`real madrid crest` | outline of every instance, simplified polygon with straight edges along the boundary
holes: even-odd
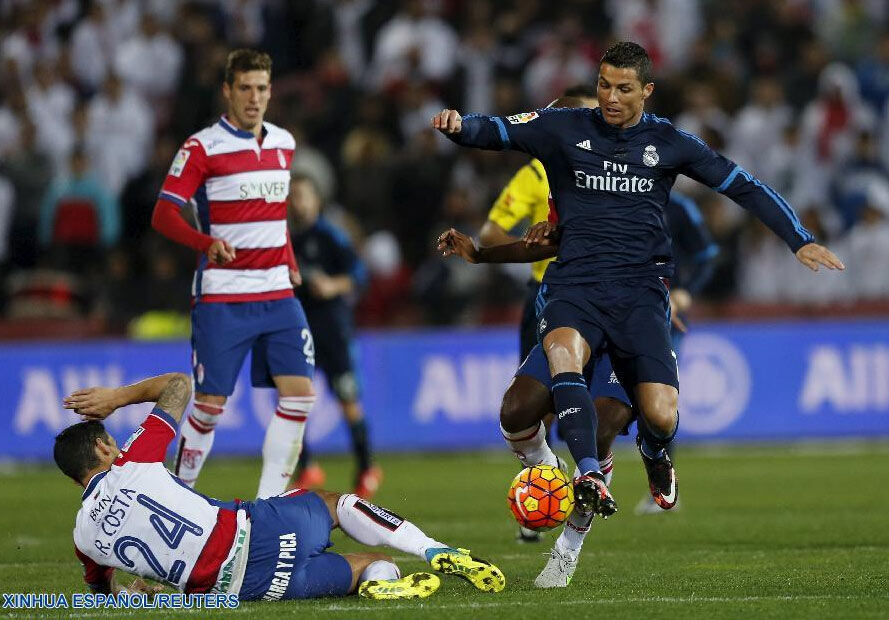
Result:
[[[277,149],[277,155],[279,163],[282,168],[286,168],[286,160],[284,155],[281,149]]]
[[[659,162],[659,156],[656,150],[656,147],[652,145],[649,145],[645,147],[642,158],[644,164],[649,167],[655,167]]]

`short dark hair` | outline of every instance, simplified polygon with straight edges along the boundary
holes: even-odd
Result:
[[[267,71],[271,77],[272,63],[271,57],[266,53],[250,49],[242,48],[231,51],[227,58],[225,70],[225,82],[231,86],[234,82],[236,72],[259,71]]]
[[[63,473],[79,483],[88,471],[98,465],[100,461],[95,452],[95,445],[96,439],[108,437],[106,430],[102,422],[91,420],[75,424],[63,430],[55,439],[53,456],[56,463]]]
[[[605,63],[609,64],[617,68],[631,68],[635,70],[638,78],[642,85],[649,84],[652,80],[652,62],[646,50],[639,44],[632,42],[623,41],[614,44],[606,50],[600,62],[600,66]]]
[[[569,97],[591,99],[597,99],[597,91],[594,85],[590,84],[578,84],[570,87],[566,88],[562,94],[562,97]]]

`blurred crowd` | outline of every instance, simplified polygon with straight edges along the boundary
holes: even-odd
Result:
[[[780,241],[733,203],[686,179],[677,186],[696,199],[720,247],[716,275],[702,296],[709,299],[819,305],[889,298],[889,0],[339,0],[0,0],[0,310],[7,318],[100,316],[112,331],[146,329],[145,316],[174,322],[188,312],[194,257],[149,229],[156,194],[178,146],[193,132],[214,122],[223,109],[220,88],[226,54],[234,47],[259,47],[273,56],[273,98],[266,118],[297,136],[294,170],[314,176],[323,192],[328,216],[352,235],[372,276],[357,313],[362,325],[486,323],[513,319],[529,275],[526,266],[481,268],[440,259],[433,250],[433,238],[449,225],[475,234],[499,192],[527,156],[462,150],[429,130],[429,119],[444,107],[504,115],[545,105],[570,85],[594,82],[600,53],[615,40],[635,40],[646,47],[654,60],[656,89],[648,109],[697,134],[783,194],[812,231],[845,261],[849,269],[843,276],[806,273]]]

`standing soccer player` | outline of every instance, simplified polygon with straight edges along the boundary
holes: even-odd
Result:
[[[321,194],[314,179],[301,173],[291,176],[289,202],[294,223],[293,249],[300,263],[303,282],[297,291],[313,334],[319,335],[316,348],[316,367],[323,371],[347,421],[357,466],[354,493],[367,500],[376,493],[382,478],[382,469],[371,464],[371,453],[366,422],[360,399],[360,386],[353,357],[353,302],[359,290],[367,283],[367,272],[348,238],[323,215]],[[299,474],[294,484],[300,488],[323,486],[325,474],[311,459],[308,446],[304,446],[299,463]]]
[[[289,132],[263,120],[271,93],[271,59],[267,54],[241,48],[228,54],[223,89],[228,111],[217,123],[191,136],[177,153],[162,188],[152,217],[152,227],[167,237],[200,252],[193,284],[192,338],[195,399],[177,449],[175,473],[193,487],[213,444],[215,429],[248,351],[252,351],[252,386],[278,388],[278,404],[267,430],[262,450],[263,464],[257,497],[269,497],[284,492],[301,450],[306,419],[313,403],[314,344],[304,313],[292,290],[300,277],[288,236],[286,212],[294,139]],[[179,209],[191,201],[199,230],[192,229],[180,215]]]
[[[670,314],[668,281],[673,272],[673,258],[664,212],[675,177],[681,173],[710,186],[750,210],[783,239],[801,262],[815,271],[822,265],[831,269],[844,269],[836,255],[816,243],[784,199],[742,168],[718,154],[697,137],[677,129],[665,119],[644,113],[644,102],[653,92],[650,57],[638,43],[620,42],[607,49],[600,64],[597,90],[599,109],[546,109],[505,117],[470,115],[463,119],[456,110],[444,110],[432,120],[432,126],[460,145],[497,150],[508,148],[530,153],[544,164],[554,201],[555,215],[562,228],[557,260],[548,267],[542,287],[538,331],[552,378],[552,397],[561,427],[581,475],[574,480],[578,509],[607,516],[617,509],[600,468],[596,445],[596,413],[583,372],[584,364],[605,344],[619,381],[629,390],[639,412],[637,444],[644,462],[653,499],[664,509],[672,508],[679,496],[675,473],[667,451],[678,427],[678,373],[670,341]]]

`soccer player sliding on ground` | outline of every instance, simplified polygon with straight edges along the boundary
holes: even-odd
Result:
[[[294,490],[265,500],[223,502],[197,493],[164,468],[162,461],[190,398],[190,378],[174,372],[120,388],[92,388],[76,391],[64,400],[64,406],[85,418],[61,432],[55,440],[54,459],[61,470],[85,489],[74,529],[75,552],[84,566],[84,579],[94,592],[117,593],[123,589],[113,581],[114,568],[159,581],[187,593],[236,594],[242,601],[297,599],[345,595],[357,591],[362,596],[375,599],[426,598],[440,586],[435,574],[421,572],[403,577],[391,558],[381,553],[329,553],[331,529],[339,527],[354,540],[369,546],[384,545],[421,558],[439,572],[461,576],[480,590],[498,592],[506,585],[502,572],[490,563],[428,537],[412,523],[353,494]],[[107,432],[101,422],[118,408],[140,402],[157,402],[153,410],[121,448]],[[146,586],[138,580],[131,587],[145,592]]]
[[[575,494],[580,512],[608,516],[618,509],[605,483],[596,445],[596,412],[582,371],[594,353],[606,346],[618,379],[629,391],[638,413],[637,444],[647,471],[652,497],[663,509],[673,508],[678,498],[677,478],[666,450],[678,427],[678,373],[670,341],[668,279],[673,273],[673,258],[664,212],[675,177],[681,173],[710,186],[750,210],[784,240],[802,263],[811,268],[844,269],[842,262],[825,247],[818,245],[783,198],[743,169],[717,153],[697,137],[674,128],[669,121],[644,112],[644,102],[652,93],[651,62],[645,50],[635,43],[621,42],[608,49],[601,60],[597,85],[599,109],[546,109],[505,117],[463,116],[448,108],[432,119],[432,126],[458,144],[491,150],[514,149],[534,155],[543,163],[551,188],[556,218],[562,231],[557,260],[548,267],[541,290],[538,335],[548,361],[555,409],[580,475],[575,480]],[[510,245],[483,249],[509,254]],[[539,259],[552,254],[542,247]]]

